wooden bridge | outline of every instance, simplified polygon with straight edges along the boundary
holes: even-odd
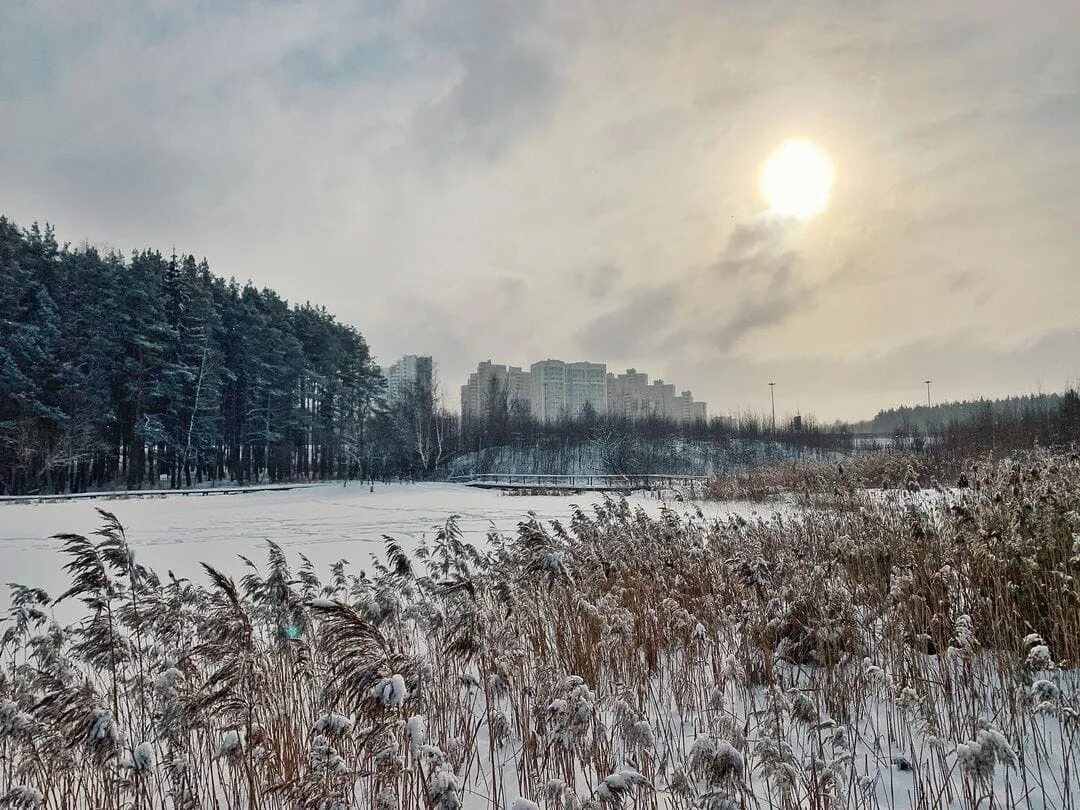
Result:
[[[572,493],[585,492],[629,492],[637,490],[681,489],[693,490],[702,487],[707,480],[707,476],[674,475],[664,474],[626,475],[584,474],[555,475],[511,473],[507,474],[476,474],[450,477],[450,481],[474,488],[510,490],[537,490]]]
[[[159,489],[151,488],[136,490],[121,490],[37,495],[0,496],[0,503],[32,503],[75,500],[149,498],[180,495],[187,496],[234,495],[261,492],[276,492],[320,486],[312,483],[296,483],[292,484],[243,485],[224,487],[212,487],[181,489]]]

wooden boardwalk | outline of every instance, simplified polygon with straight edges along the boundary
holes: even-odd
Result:
[[[186,496],[200,496],[246,494],[260,492],[277,492],[325,485],[317,483],[298,483],[294,484],[239,486],[213,488],[124,490],[41,495],[0,496],[0,503],[32,503],[77,500],[142,498],[179,495]]]
[[[515,474],[483,474],[451,477],[446,482],[482,489],[558,492],[563,493],[596,492],[629,492],[641,490],[680,489],[694,491],[708,480],[708,476],[666,475],[657,474],[628,476],[616,475],[543,475]],[[59,502],[77,500],[114,500],[176,496],[186,497],[247,494],[262,492],[278,492],[324,486],[332,482],[234,486],[181,489],[156,489],[122,490],[33,495],[0,496],[0,504]]]
[[[628,492],[639,490],[673,489],[677,488],[692,489],[702,486],[709,477],[700,476],[655,474],[645,475],[595,475],[589,474],[555,475],[515,474],[483,474],[453,477],[449,481],[475,488],[509,490],[539,490],[574,493],[581,492]]]

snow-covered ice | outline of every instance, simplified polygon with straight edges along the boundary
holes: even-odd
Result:
[[[281,546],[295,565],[303,552],[322,573],[336,560],[347,559],[354,567],[366,567],[372,554],[382,554],[384,535],[393,537],[409,552],[423,536],[429,536],[452,515],[458,515],[460,529],[468,541],[481,546],[492,526],[509,533],[532,511],[541,519],[568,519],[571,504],[586,505],[603,499],[599,493],[553,496],[505,495],[500,492],[444,483],[376,484],[373,493],[365,483],[335,484],[300,489],[202,497],[198,495],[7,504],[0,505],[0,583],[14,582],[43,588],[55,597],[66,587],[62,542],[51,537],[60,532],[90,534],[102,523],[96,507],[114,513],[124,526],[138,561],[163,575],[168,571],[203,582],[200,563],[206,562],[233,576],[240,572],[239,554],[262,563],[268,539]],[[737,511],[748,516],[755,508],[767,513],[770,508],[741,504],[702,503],[707,516]],[[664,501],[645,493],[632,495],[630,501],[656,513]],[[0,607],[6,607],[9,597],[5,590],[0,596]],[[673,507],[690,509],[690,504],[674,503]]]

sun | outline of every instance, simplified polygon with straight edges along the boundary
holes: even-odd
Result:
[[[760,177],[760,189],[768,201],[774,213],[803,220],[808,219],[821,212],[828,203],[835,178],[834,167],[828,155],[814,143],[803,139],[785,141],[769,158],[763,166]]]

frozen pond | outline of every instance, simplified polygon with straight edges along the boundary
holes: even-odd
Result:
[[[235,576],[240,572],[239,554],[261,563],[265,560],[266,539],[281,545],[294,565],[303,552],[323,575],[334,561],[344,558],[355,567],[367,566],[372,554],[381,554],[384,534],[393,537],[409,550],[424,536],[430,536],[450,515],[459,514],[459,525],[469,541],[480,546],[493,524],[502,533],[512,532],[531,510],[541,519],[568,518],[572,503],[586,506],[602,499],[595,493],[561,496],[513,496],[448,483],[376,485],[374,493],[358,483],[343,488],[340,483],[295,490],[205,497],[173,495],[155,498],[111,499],[0,505],[0,583],[15,582],[43,587],[54,597],[66,584],[62,543],[51,536],[61,532],[88,534],[101,525],[95,506],[114,513],[123,524],[138,561],[163,575],[168,571],[200,581],[206,580],[198,564],[205,561]],[[701,505],[708,516],[754,511],[749,504],[709,503]],[[653,496],[635,495],[629,500],[655,513],[663,503]],[[693,508],[689,503],[671,503],[682,512]],[[0,592],[0,606],[8,605],[7,589]]]

